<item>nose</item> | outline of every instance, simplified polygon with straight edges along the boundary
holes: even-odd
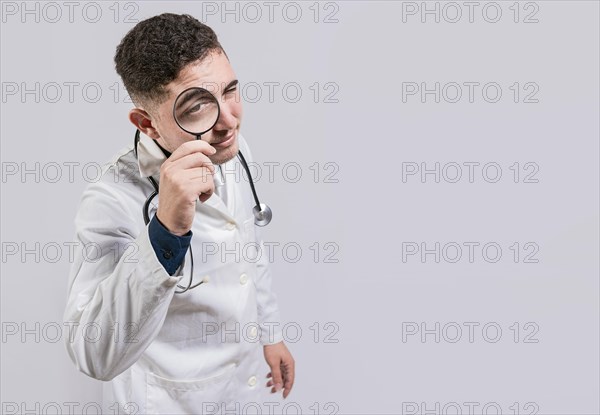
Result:
[[[234,110],[234,106],[227,102],[221,102],[220,109],[220,114],[217,122],[214,127],[214,130],[219,131],[223,131],[235,129],[237,127],[238,121],[237,116]]]

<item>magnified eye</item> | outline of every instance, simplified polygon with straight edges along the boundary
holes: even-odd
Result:
[[[207,101],[198,101],[190,107],[185,111],[184,116],[191,116],[202,111],[206,108]]]

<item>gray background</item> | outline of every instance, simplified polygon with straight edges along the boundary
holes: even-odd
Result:
[[[264,232],[266,240],[281,243],[273,258],[274,285],[297,367],[296,385],[289,399],[306,413],[445,413],[474,406],[476,414],[495,405],[505,413],[599,414],[598,156],[599,120],[599,5],[597,1],[480,2],[470,23],[467,6],[459,2],[463,18],[452,24],[456,9],[443,2],[428,2],[426,7],[440,9],[439,24],[433,15],[407,15],[413,5],[421,9],[421,2],[278,2],[270,21],[264,1],[248,6],[238,2],[153,2],[78,2],[71,19],[65,2],[26,4],[35,12],[23,15],[21,2],[3,2],[1,73],[3,93],[1,119],[2,194],[1,235],[3,246],[1,294],[2,310],[1,401],[40,412],[54,402],[67,414],[66,402],[100,402],[101,384],[75,370],[53,328],[62,321],[70,263],[66,244],[73,239],[73,219],[81,193],[99,166],[132,140],[133,129],[125,117],[130,105],[112,65],[115,46],[136,21],[165,11],[194,14],[216,30],[246,93],[243,131],[264,174],[257,182],[259,196],[273,207],[274,221]],[[434,95],[402,97],[403,82],[449,85],[437,104]],[[401,177],[409,162],[432,169],[437,161],[446,168],[437,184],[433,175]],[[431,249],[440,243],[440,258],[402,255],[408,242]],[[498,83],[503,95],[497,103],[486,102],[480,85]],[[439,337],[406,334],[407,328],[439,325]],[[503,249],[498,262],[488,262],[481,250],[489,242]],[[302,258],[293,263],[280,248],[290,242],[302,248]],[[293,183],[294,168],[282,173],[285,163],[298,163],[303,177]],[[8,254],[16,246],[37,251],[39,257]],[[502,168],[502,177],[493,184],[494,169],[481,173],[486,163]],[[294,104],[294,88],[281,92],[289,82],[298,84],[303,96]],[[451,103],[453,82],[462,85],[462,99]],[[480,82],[471,103],[464,82]],[[453,184],[453,163],[462,166],[462,178]],[[465,163],[479,163],[471,184]],[[39,162],[39,175],[20,176],[23,167],[34,169]],[[271,100],[265,82],[280,82]],[[465,243],[478,243],[471,263]],[[268,162],[281,163],[268,181]],[[463,247],[462,258],[452,263],[456,245]],[[496,24],[486,21],[494,18],[496,5],[503,13]],[[54,162],[61,166],[61,177],[54,182]],[[476,325],[471,343],[465,322]],[[462,337],[453,343],[456,326],[463,327]],[[78,83],[71,98],[65,82]],[[78,163],[69,181],[67,163]],[[34,89],[39,82],[38,92],[22,95],[22,88]],[[95,84],[100,86],[101,98],[94,102]],[[535,87],[535,102],[523,102]],[[519,82],[517,103],[510,87]],[[310,247],[319,242],[317,263]],[[263,98],[253,102],[257,83]],[[514,175],[514,162],[520,163],[517,184]],[[224,6],[239,12],[222,15]],[[495,327],[503,331],[494,343]],[[298,7],[303,15],[293,24]],[[513,243],[519,242],[517,263]],[[320,174],[315,184],[315,161]],[[294,327],[303,329],[297,340]]]

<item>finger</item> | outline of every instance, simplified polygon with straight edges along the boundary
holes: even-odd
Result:
[[[277,363],[272,365],[271,368],[273,387],[271,391],[272,393],[277,392],[282,388],[283,384],[282,375],[281,373],[280,362]]]
[[[292,389],[294,383],[295,375],[295,364],[292,360],[290,363],[286,364],[284,372],[284,388],[283,397],[284,399],[288,396]]]
[[[216,149],[205,141],[201,140],[191,140],[184,143],[177,148],[166,161],[173,162],[189,154],[200,152],[206,155],[211,155],[216,153]]]
[[[213,174],[216,168],[208,156],[200,152],[193,152],[195,153],[188,154],[173,161],[171,161],[170,168],[176,167],[179,169],[189,169],[199,167],[208,167]]]
[[[272,379],[271,380],[272,375],[270,371],[266,376],[267,379],[269,379],[267,383],[266,384],[267,387],[269,387],[273,386],[274,383]]]
[[[204,183],[209,183],[213,184],[214,182],[213,178],[214,174],[209,167],[202,166],[204,167],[196,167],[188,169],[182,172],[181,173],[185,179],[192,181],[200,181]]]
[[[189,187],[189,191],[196,195],[203,203],[211,197],[214,192],[214,183],[212,174],[205,166],[200,168],[195,168],[179,172],[178,174],[181,175],[184,184]]]

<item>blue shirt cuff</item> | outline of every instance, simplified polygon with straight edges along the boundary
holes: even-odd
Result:
[[[151,220],[148,228],[149,238],[159,261],[163,266],[169,275],[174,275],[181,264],[190,245],[192,234],[191,229],[187,234],[180,236],[173,234],[168,230],[164,226],[155,215]]]

